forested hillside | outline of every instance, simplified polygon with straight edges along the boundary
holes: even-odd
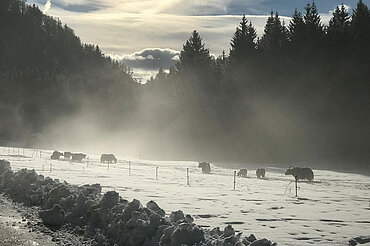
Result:
[[[79,112],[82,105],[92,104],[98,112],[99,107],[115,110],[116,105],[120,104],[120,111],[125,113],[124,105],[129,105],[133,100],[137,85],[133,80],[129,70],[124,66],[104,56],[98,46],[81,43],[80,39],[75,35],[73,30],[59,20],[43,14],[35,5],[31,6],[26,4],[24,0],[1,0],[0,5],[0,105],[0,137],[1,141],[21,139],[26,141],[32,135],[41,133],[43,128],[66,116]]]
[[[275,11],[268,19],[262,36],[258,37],[252,23],[243,16],[223,54],[216,58],[211,55],[199,33],[195,30],[183,46],[178,63],[167,74],[163,69],[145,85],[135,83],[128,68],[104,56],[98,46],[83,44],[70,28],[58,20],[43,14],[37,7],[26,5],[23,0],[2,0],[0,8],[0,87],[0,137],[2,141],[27,138],[66,117],[78,114],[86,110],[95,115],[91,122],[102,129],[109,129],[112,136],[125,142],[120,149],[124,151],[133,146],[148,158],[167,159],[204,159],[215,161],[274,163],[310,162],[315,163],[331,162],[344,168],[347,163],[356,163],[361,167],[366,167],[369,159],[370,133],[370,10],[361,0],[350,13],[344,5],[336,8],[328,25],[323,24],[315,3],[308,3],[302,11],[295,10],[289,23],[284,23]],[[91,134],[91,142],[100,140]]]
[[[336,164],[352,162],[367,165],[369,158],[370,134],[370,13],[368,7],[360,0],[353,11],[349,12],[344,5],[336,8],[328,25],[323,25],[315,3],[306,5],[303,12],[295,10],[289,23],[284,23],[276,12],[272,12],[266,23],[263,36],[258,38],[253,24],[243,17],[230,42],[229,55],[223,54],[215,59],[210,54],[198,32],[194,31],[183,47],[178,64],[167,75],[161,71],[148,84],[150,94],[160,95],[160,100],[176,101],[181,122],[186,122],[190,142],[196,143],[192,152],[207,153],[217,159],[232,160],[246,160],[258,162],[305,162],[328,161]]]

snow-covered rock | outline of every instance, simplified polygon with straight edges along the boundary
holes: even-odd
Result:
[[[60,206],[56,204],[52,209],[42,210],[39,213],[39,215],[44,224],[51,226],[60,226],[63,224],[64,220],[65,213],[63,209]]]

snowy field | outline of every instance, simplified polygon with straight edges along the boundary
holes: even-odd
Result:
[[[99,163],[100,155],[89,154],[89,159],[81,163],[75,163],[65,160],[50,160],[52,151],[41,150],[41,158],[39,151],[28,149],[17,149],[0,147],[0,159],[10,160],[13,171],[23,168],[34,169],[40,174],[78,185],[90,183],[100,183],[104,191],[115,190],[126,200],[138,199],[144,204],[153,199],[168,213],[180,209],[194,217],[197,224],[206,227],[219,227],[223,228],[228,224],[232,224],[235,229],[249,235],[253,233],[259,238],[265,237],[282,245],[348,245],[348,240],[356,236],[370,235],[370,177],[357,174],[341,173],[332,171],[314,170],[315,176],[314,182],[299,182],[298,199],[295,196],[293,177],[284,175],[285,170],[277,168],[266,168],[266,180],[256,179],[255,169],[248,169],[248,178],[236,178],[236,191],[233,190],[233,170],[219,167],[212,165],[212,174],[202,174],[196,162],[164,162],[137,160],[118,156],[118,163],[109,165]],[[186,180],[186,171],[189,167],[189,187]],[[158,166],[158,179],[156,179],[156,170]],[[129,160],[132,165],[129,171]]]

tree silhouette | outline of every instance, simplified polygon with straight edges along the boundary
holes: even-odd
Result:
[[[308,2],[305,8],[306,12],[303,18],[305,26],[305,35],[306,41],[311,47],[309,48],[319,48],[320,45],[322,45],[324,34],[323,26],[321,22],[321,18],[318,12],[315,2],[312,2],[311,6]]]
[[[211,61],[211,57],[209,51],[205,46],[205,45],[202,41],[202,39],[199,34],[195,29],[192,34],[188,40],[187,40],[185,45],[183,45],[183,49],[180,53],[179,61],[177,64],[177,68],[180,72],[187,69],[191,70],[195,69],[196,70],[202,69],[209,68]]]
[[[274,14],[272,11],[268,19],[264,29],[264,33],[261,39],[260,40],[258,47],[259,50],[270,53],[277,54],[281,52],[283,48],[287,46],[288,40],[288,31],[284,24],[282,24],[279,16],[277,12]]]
[[[243,14],[242,20],[236,30],[232,38],[230,45],[231,45],[230,54],[230,61],[234,63],[241,63],[245,61],[254,55],[256,46],[256,41],[257,35],[256,31],[251,22],[250,21],[248,25],[248,21],[245,16]]]

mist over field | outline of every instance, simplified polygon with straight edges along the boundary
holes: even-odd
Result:
[[[370,121],[369,98],[369,10],[366,3],[360,1],[357,5],[333,5],[330,14],[322,17],[330,21],[323,22],[315,3],[309,3],[293,13],[292,18],[280,17],[277,11],[267,15],[263,31],[255,28],[249,17],[238,16],[234,24],[234,33],[229,35],[230,46],[221,47],[225,52],[213,55],[207,47],[208,40],[202,38],[202,32],[185,30],[188,38],[176,48],[147,48],[129,55],[105,55],[98,45],[86,44],[66,25],[61,20],[45,15],[54,9],[67,11],[66,7],[57,2],[55,7],[49,0],[42,13],[36,5],[26,5],[23,1],[2,1],[1,12],[1,73],[0,140],[2,144],[52,149],[100,152],[109,152],[155,160],[185,160],[221,162],[226,165],[269,164],[288,166],[296,164],[309,165],[318,168],[369,172]],[[146,72],[160,66],[159,73],[143,82],[130,67],[138,67]]]

